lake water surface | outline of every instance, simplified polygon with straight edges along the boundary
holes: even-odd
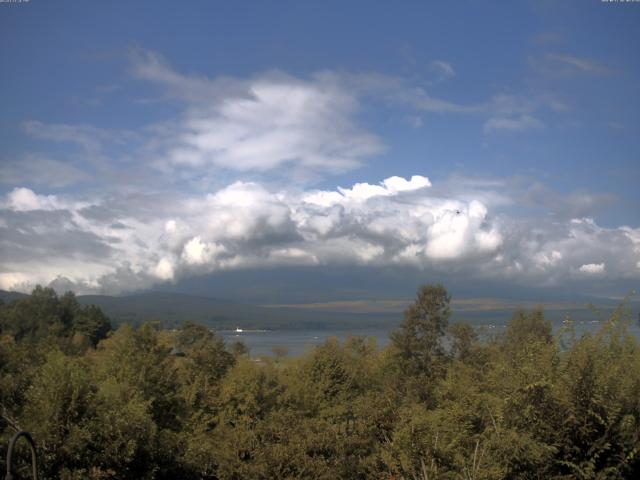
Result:
[[[227,344],[239,341],[243,342],[249,349],[252,356],[271,355],[273,347],[286,347],[289,355],[297,356],[312,348],[323,343],[330,337],[337,337],[341,342],[350,336],[362,336],[375,338],[379,347],[386,345],[389,341],[388,335],[391,329],[361,328],[356,330],[341,330],[327,329],[317,330],[313,329],[271,330],[252,330],[240,332],[224,331],[219,331]]]
[[[299,329],[277,330],[246,330],[239,332],[229,330],[219,331],[228,345],[239,340],[249,348],[251,356],[273,355],[273,347],[286,347],[289,355],[294,356],[300,355],[318,345],[322,344],[330,337],[337,337],[341,342],[350,336],[360,336],[376,338],[377,347],[383,347],[389,343],[389,333],[397,326],[393,325],[388,328],[370,328],[362,327],[350,330],[346,329]],[[574,321],[574,327],[577,338],[588,332],[594,333],[601,328],[603,322],[594,320]],[[503,332],[506,327],[506,322],[498,324],[491,323],[481,324],[474,324],[479,330],[481,336],[489,336]],[[640,340],[640,328],[636,322],[632,325],[630,331]],[[554,334],[562,327],[562,322],[553,322]]]

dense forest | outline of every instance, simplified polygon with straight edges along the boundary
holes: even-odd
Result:
[[[9,438],[19,429],[30,431],[37,444],[41,477],[48,479],[442,479],[603,479],[640,478],[640,350],[637,339],[626,331],[632,316],[623,303],[596,333],[575,337],[570,319],[556,336],[541,310],[515,312],[504,334],[482,339],[470,325],[450,322],[450,296],[442,285],[422,286],[386,348],[378,348],[372,339],[353,337],[341,343],[333,339],[299,357],[289,358],[283,353],[267,358],[252,358],[242,344],[227,345],[211,330],[188,321],[172,332],[150,322],[137,328],[124,325],[115,330],[100,308],[80,305],[72,292],[59,296],[51,289],[37,287],[29,297],[0,304],[0,455],[3,463]],[[27,463],[26,449],[22,445],[20,461]]]

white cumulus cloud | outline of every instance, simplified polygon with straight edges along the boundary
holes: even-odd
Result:
[[[579,271],[583,273],[590,274],[596,274],[603,273],[605,269],[605,265],[604,263],[600,263],[596,264],[594,263],[590,263],[588,264],[584,264],[580,266]]]
[[[53,210],[60,207],[58,200],[55,195],[38,195],[31,189],[21,187],[19,188],[15,188],[7,194],[5,204],[9,209],[17,211],[44,210]]]
[[[15,189],[0,200],[0,231],[3,245],[0,254],[0,288],[29,290],[35,283],[52,283],[81,291],[122,292],[204,273],[241,268],[322,265],[402,266],[449,274],[453,272],[469,277],[502,279],[535,285],[563,284],[581,276],[583,280],[606,273],[612,279],[639,279],[640,230],[629,227],[601,228],[593,219],[581,218],[563,222],[541,218],[513,217],[499,211],[505,200],[491,193],[493,182],[476,182],[476,188],[460,195],[454,188],[433,187],[427,177],[416,175],[410,178],[390,177],[376,184],[361,183],[329,190],[272,189],[268,184],[253,182],[234,182],[209,194],[164,196],[132,193],[125,197],[60,199],[24,189]]]

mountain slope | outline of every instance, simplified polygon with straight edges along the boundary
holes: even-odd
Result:
[[[205,297],[163,292],[146,293],[119,297],[96,295],[83,295],[77,297],[81,304],[96,304],[115,322],[137,324],[147,321],[159,320],[167,327],[174,327],[186,320],[198,322],[219,329],[234,328],[238,326],[245,328],[310,328],[339,327],[350,328],[357,325],[391,325],[398,321],[398,314],[359,314],[339,312],[312,312],[301,309],[279,308],[268,308],[237,303]]]
[[[30,295],[24,293],[1,290],[0,291],[0,300],[4,301],[6,303],[10,302],[14,300],[28,297]]]

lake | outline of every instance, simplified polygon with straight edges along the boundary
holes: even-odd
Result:
[[[323,343],[330,337],[337,337],[341,342],[350,336],[375,337],[378,347],[383,347],[389,343],[389,332],[394,329],[396,325],[386,328],[370,328],[362,327],[355,329],[297,329],[275,330],[245,330],[241,332],[230,330],[223,330],[218,332],[228,345],[236,341],[242,341],[249,349],[251,356],[273,355],[272,348],[277,347],[287,347],[289,356],[296,356],[302,354],[312,348]],[[583,320],[573,322],[577,338],[588,332],[595,332],[602,326],[602,322],[598,320]],[[503,332],[506,327],[506,322],[501,323],[474,323],[482,336],[489,336]],[[630,331],[640,340],[640,328],[637,322],[632,324]],[[562,327],[562,322],[554,321],[552,325],[555,333]]]
[[[273,355],[272,351],[273,347],[287,347],[289,355],[294,356],[299,355],[312,348],[323,343],[333,335],[343,342],[348,336],[361,336],[372,337],[376,339],[379,347],[386,345],[389,341],[388,334],[391,328],[361,328],[356,330],[313,329],[269,330],[246,330],[240,333],[233,331],[219,331],[227,344],[237,341],[242,341],[249,349],[251,356]]]

